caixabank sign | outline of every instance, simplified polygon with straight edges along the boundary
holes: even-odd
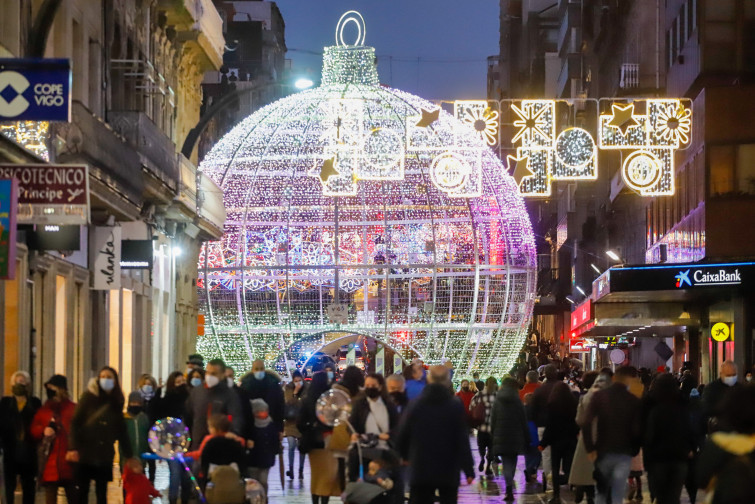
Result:
[[[674,290],[691,289],[695,290],[711,288],[730,288],[746,290],[755,290],[755,261],[744,263],[688,264],[674,264],[635,266],[612,268],[609,276],[610,292]]]
[[[65,59],[0,59],[0,120],[25,121],[59,121],[66,122],[70,120],[71,70],[69,60]]]

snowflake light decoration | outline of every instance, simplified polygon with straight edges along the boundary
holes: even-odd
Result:
[[[209,329],[197,342],[197,349],[207,357],[220,356],[243,373],[257,357],[271,364],[288,363],[327,344],[358,335],[377,339],[405,358],[417,356],[432,364],[450,358],[463,376],[474,371],[499,375],[511,368],[525,339],[533,306],[536,272],[535,246],[529,219],[513,179],[474,129],[417,96],[379,85],[373,48],[343,42],[342,23],[357,22],[360,40],[365,32],[359,15],[347,13],[337,28],[338,45],[325,50],[322,85],[282,99],[250,115],[218,142],[199,167],[223,189],[227,216],[223,240],[205,244],[200,259],[200,305]]]

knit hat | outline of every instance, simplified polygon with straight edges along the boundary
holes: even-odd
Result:
[[[262,399],[253,399],[251,402],[252,410],[253,414],[264,412],[269,410],[268,404]]]
[[[65,376],[58,374],[54,374],[44,385],[51,385],[56,387],[60,389],[67,390],[67,379]]]
[[[141,393],[138,391],[134,391],[129,394],[128,399],[128,404],[138,403],[138,404],[142,405],[143,403],[143,399]]]

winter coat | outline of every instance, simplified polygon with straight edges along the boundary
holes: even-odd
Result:
[[[154,488],[147,477],[142,473],[134,473],[127,465],[123,472],[123,487],[125,494],[125,504],[152,504],[152,498],[160,496],[160,492]]]
[[[423,390],[420,396],[409,404],[397,437],[396,445],[403,458],[408,461],[411,468],[411,484],[437,486],[458,485],[460,470],[470,477],[474,476],[473,460],[470,448],[466,415],[461,402],[448,387],[440,384],[428,384]]]
[[[19,412],[17,400],[13,395],[0,398],[0,444],[4,451],[4,464],[11,464],[21,472],[37,471],[36,458],[36,444],[30,431],[33,418],[41,406],[41,401],[35,397],[29,397],[23,409]]]
[[[560,380],[547,380],[533,392],[532,405],[533,420],[538,427],[545,427],[547,420],[547,412],[546,405],[553,388]]]
[[[648,408],[644,422],[642,451],[645,467],[649,467],[652,463],[663,462],[684,462],[688,460],[689,454],[695,447],[695,441],[691,426],[689,408],[680,395],[677,402],[664,402],[656,404],[647,404]]]
[[[115,455],[114,444],[116,440],[122,448],[122,453],[125,458],[129,458],[133,456],[127,433],[126,427],[121,409],[123,405],[117,405],[110,396],[99,388],[97,379],[93,378],[89,383],[87,389],[80,398],[71,423],[71,434],[69,438],[69,449],[79,451],[79,463],[97,466],[111,466]]]
[[[468,420],[471,420],[470,406],[472,399],[476,394],[470,390],[465,391],[461,390],[455,394],[461,400],[465,410],[467,413]]]
[[[596,484],[593,477],[594,471],[594,465],[587,455],[587,451],[584,444],[584,439],[580,431],[571,467],[568,484],[570,485],[583,486],[590,486]],[[594,386],[579,398],[576,417],[576,423],[580,430],[586,426],[585,421],[588,404],[596,391],[602,388]],[[591,427],[595,433],[594,423]]]
[[[280,385],[281,379],[277,374],[269,370],[265,370],[265,376],[262,380],[258,380],[254,377],[253,373],[249,373],[242,378],[240,388],[240,392],[247,403],[254,399],[263,399],[267,404],[269,408],[269,414],[278,429],[278,432],[284,432],[285,408],[285,402],[283,390]],[[251,418],[251,408],[248,412],[248,418]]]
[[[716,432],[712,434],[706,442],[697,463],[698,486],[705,489],[709,492],[713,492],[712,504],[752,504],[755,500],[755,435],[749,434]]]
[[[739,382],[732,386],[727,385],[719,378],[706,385],[703,391],[702,398],[703,410],[707,421],[712,419],[716,424],[721,414],[721,410],[724,400],[733,389],[742,386]],[[714,425],[712,429],[717,430],[719,429],[726,430],[728,426],[722,425]]]
[[[226,380],[221,380],[215,387],[210,388],[205,385],[192,388],[186,404],[185,423],[190,429],[192,441],[191,447],[192,451],[198,448],[205,436],[209,433],[207,423],[208,417],[213,414],[218,413],[230,416],[233,432],[239,435],[244,434],[244,416],[241,403],[238,394],[232,389],[228,387]]]
[[[526,395],[530,393],[534,394],[534,393],[542,384],[538,382],[533,383],[529,382],[524,385],[524,386],[519,392],[520,401],[524,402]]]
[[[639,452],[641,440],[641,404],[639,399],[630,392],[626,386],[620,383],[613,383],[610,387],[595,393],[588,405],[582,430],[585,446],[588,452],[597,451],[599,456],[606,453],[623,454],[634,456]],[[597,421],[597,436],[593,435],[593,430],[591,426],[593,421]]]
[[[478,430],[481,432],[490,432],[492,429],[492,417],[493,405],[496,399],[496,393],[488,393],[487,389],[483,389],[474,396],[470,402],[467,412],[468,418],[470,418],[472,413],[479,403],[482,402],[485,407],[485,417],[483,422],[479,425]]]
[[[274,465],[276,456],[280,451],[280,443],[278,430],[273,422],[262,428],[253,426],[251,430],[251,438],[254,442],[253,448],[247,451],[247,463],[248,467],[267,469]]]
[[[297,395],[295,392],[295,388],[292,381],[284,386],[285,419],[284,426],[284,435],[289,437],[301,438],[301,433],[297,427],[297,423],[300,413],[307,387],[306,385],[302,385]]]
[[[349,421],[353,427],[357,434],[365,434],[365,425],[370,412],[369,399],[365,396],[361,396],[352,402],[352,409]],[[399,422],[399,415],[394,405],[387,399],[383,399],[388,413],[389,425],[389,431],[387,432],[391,437],[391,439],[395,439],[396,430]]]
[[[124,421],[126,425],[131,453],[138,458],[142,453],[152,452],[148,442],[148,435],[151,424],[148,416],[145,412],[141,412],[136,415],[132,415],[129,413],[124,414]],[[125,460],[123,456],[123,446],[120,447],[121,457],[121,465],[123,466]]]
[[[157,419],[167,418],[165,417],[179,418],[183,419],[185,415],[185,409],[187,400],[189,396],[189,389],[185,386],[181,387],[177,387],[170,391],[166,391],[163,397],[160,397],[156,405],[156,411]]]
[[[540,441],[540,446],[549,446],[564,443],[576,443],[578,433],[579,429],[575,421],[578,401],[572,394],[568,394],[569,401],[563,404],[557,404],[550,400],[546,405],[547,417],[545,429],[541,440]]]
[[[420,396],[425,386],[427,385],[426,380],[424,377],[418,380],[414,379],[406,381],[405,389],[407,396],[410,401],[415,399]]]
[[[48,400],[35,415],[31,427],[31,435],[38,443],[44,438],[44,430],[54,421],[56,434],[51,446],[41,477],[43,483],[72,481],[74,477],[74,467],[64,459],[69,447],[68,438],[70,434],[72,420],[77,405],[70,400],[66,399],[62,401]]]
[[[525,453],[530,443],[530,438],[526,415],[524,407],[518,396],[518,391],[508,387],[502,387],[498,392],[494,402],[491,421],[493,446],[491,451],[495,455],[516,455]]]

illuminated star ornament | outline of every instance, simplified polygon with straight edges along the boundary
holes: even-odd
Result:
[[[633,103],[623,107],[617,104],[612,104],[612,116],[607,125],[618,129],[625,135],[630,127],[639,126],[638,122],[634,116],[634,105]]]
[[[421,110],[422,117],[416,124],[417,127],[426,127],[430,126],[433,122],[437,121],[439,118],[440,109],[439,108],[432,111],[427,110],[423,108]]]
[[[320,172],[320,180],[324,183],[326,183],[330,177],[337,175],[340,173],[335,167],[335,157],[327,159],[323,162]]]
[[[531,177],[535,175],[533,171],[529,169],[529,156],[516,157],[512,155],[507,155],[507,163],[510,171],[518,187],[525,177]]]
[[[546,113],[550,108],[543,106],[522,107],[525,109],[523,110],[512,103],[511,107],[520,118],[513,122],[514,127],[520,128],[516,135],[512,138],[511,143],[516,144],[530,130],[533,135],[537,135],[542,138],[546,142],[550,140],[550,136],[546,131],[549,127],[548,117],[546,119]]]

